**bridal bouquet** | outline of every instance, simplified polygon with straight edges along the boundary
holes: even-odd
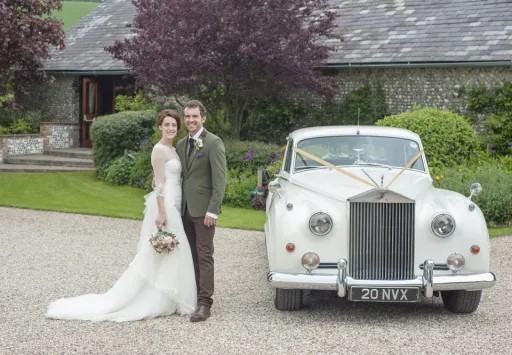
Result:
[[[159,231],[149,239],[150,245],[154,248],[157,253],[167,252],[168,253],[172,252],[180,244],[175,234],[165,231]]]

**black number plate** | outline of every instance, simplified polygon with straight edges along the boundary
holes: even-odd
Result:
[[[376,287],[366,287],[354,286],[350,288],[350,300],[355,301],[382,302],[417,302],[419,299],[419,288],[410,288]]]

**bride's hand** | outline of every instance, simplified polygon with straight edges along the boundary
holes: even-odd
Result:
[[[165,213],[159,213],[159,215],[155,222],[156,226],[159,231],[163,229],[164,225],[165,225],[166,217]]]

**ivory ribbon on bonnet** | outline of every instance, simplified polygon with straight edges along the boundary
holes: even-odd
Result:
[[[293,149],[295,152],[305,156],[325,166],[335,170],[352,178],[367,185],[371,186],[374,188],[379,188],[379,186],[372,184],[365,180],[345,170],[315,156],[298,148],[294,147]],[[406,170],[412,166],[416,161],[424,152],[422,148],[403,168],[388,184],[385,188],[388,189],[391,184]]]

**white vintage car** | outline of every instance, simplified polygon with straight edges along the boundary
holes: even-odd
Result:
[[[491,287],[495,282],[495,275],[489,271],[490,242],[485,220],[481,211],[470,197],[481,193],[481,186],[475,182],[470,188],[470,196],[466,197],[458,193],[433,187],[420,137],[408,130],[373,126],[333,126],[301,129],[289,134],[282,170],[276,179],[270,183],[266,209],[265,237],[269,268],[268,279],[274,289],[274,304],[278,310],[296,310],[301,307],[304,290],[330,290],[351,301],[386,302],[418,302],[422,296],[429,298],[440,295],[447,310],[458,313],[471,313],[477,309],[483,289]]]

